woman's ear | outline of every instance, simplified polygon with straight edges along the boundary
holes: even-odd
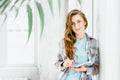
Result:
[[[84,23],[84,29],[86,29],[86,22],[84,21],[83,25]]]
[[[86,28],[86,21],[84,21],[84,24]]]

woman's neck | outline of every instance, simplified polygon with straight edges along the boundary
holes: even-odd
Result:
[[[86,37],[85,33],[81,33],[83,34],[76,34],[76,38],[78,39],[82,39]]]

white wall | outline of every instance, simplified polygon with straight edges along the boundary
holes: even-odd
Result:
[[[6,40],[6,36],[5,38],[6,32],[5,34],[6,29],[6,25],[4,24],[3,23],[4,16],[1,16],[0,19],[0,53],[4,53],[5,54],[0,54],[0,60],[1,58],[0,62],[0,66],[3,66],[4,64],[4,62],[2,62],[6,59],[5,58],[4,56],[6,55],[6,49],[5,51],[6,44],[5,46],[6,42],[5,44]]]
[[[5,16],[4,15],[0,15],[0,79],[3,78],[11,77],[14,78],[14,77],[17,78],[15,77],[21,78],[26,77],[32,80],[39,80],[39,72],[37,71],[39,71],[37,67],[35,66],[30,66],[28,65],[27,67],[23,65],[24,66],[19,65],[21,66],[17,65],[17,67],[15,66],[9,66],[7,62],[8,58],[7,60],[8,57],[7,54],[8,56],[7,51],[7,39],[8,41],[7,34],[7,27],[10,26],[11,28],[11,26],[7,24],[7,19],[6,21],[3,25],[4,18]],[[18,40],[16,38],[12,37],[14,40]],[[15,61],[15,56],[13,55],[12,55],[14,59]],[[7,16],[8,18],[12,16]],[[9,24],[11,22],[12,23],[14,22],[10,21]],[[12,44],[11,47],[13,47]],[[16,27],[18,27],[17,25]]]
[[[118,0],[103,0],[97,1],[93,0],[95,1],[94,8],[95,14],[94,19],[94,23],[95,21],[94,26],[95,36],[99,38],[100,50],[100,64],[101,62],[100,67],[101,65],[100,70],[101,68],[100,73],[100,80],[120,80],[119,73],[120,75],[120,68],[119,70],[120,64],[120,51],[119,47],[120,41],[119,43],[120,39],[119,33],[120,35],[120,30],[119,26],[120,26],[119,20],[120,16],[120,8],[119,10],[120,1]]]
[[[27,67],[23,68],[19,67],[10,67],[12,68],[8,67],[10,68],[2,67],[4,68],[0,68],[0,78],[27,78],[31,80],[39,80],[39,74],[38,69],[31,67],[33,68]]]
[[[56,72],[58,72],[56,67],[54,66],[54,62],[55,64],[58,48],[58,43],[63,37],[65,25],[64,22],[65,24],[65,19],[66,9],[65,5],[67,5],[66,1],[62,1],[64,0],[60,1],[62,2],[61,5],[62,3],[61,7],[61,11],[59,15],[59,13],[57,0],[54,0],[53,8],[54,14],[55,15],[52,15],[48,4],[46,4],[46,3],[44,0],[41,2],[44,9],[45,19],[45,24],[44,31],[42,37],[42,39],[40,41],[40,46],[39,50],[40,54],[39,53],[40,61],[40,80],[55,80],[55,77],[56,79],[58,73]]]

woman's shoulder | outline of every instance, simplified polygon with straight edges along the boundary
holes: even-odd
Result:
[[[88,42],[89,41],[98,42],[98,40],[96,38],[92,37],[87,34],[86,34]]]
[[[88,39],[87,39],[89,43],[91,43],[92,46],[97,47],[98,47],[98,40],[96,38],[88,36]]]
[[[93,37],[89,37],[90,40],[94,42],[98,42],[98,40],[97,39]]]

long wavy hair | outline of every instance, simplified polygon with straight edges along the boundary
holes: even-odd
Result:
[[[74,53],[75,55],[74,50],[75,52],[74,48],[75,50],[74,45],[76,41],[76,37],[74,32],[73,32],[71,24],[72,24],[72,20],[71,22],[72,17],[78,14],[81,16],[82,16],[83,20],[86,22],[85,29],[87,28],[88,23],[87,19],[85,15],[82,11],[78,10],[73,10],[69,12],[66,18],[66,26],[65,30],[64,37],[65,48],[66,54],[69,58],[69,59],[73,60],[71,59],[74,59]]]

